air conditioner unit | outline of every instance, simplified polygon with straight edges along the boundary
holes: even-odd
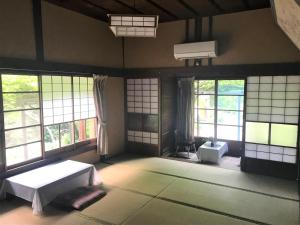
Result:
[[[176,44],[174,46],[174,55],[175,59],[183,60],[184,59],[204,58],[209,58],[216,57],[217,55],[217,42],[215,41],[208,41],[206,42],[196,42],[192,43]]]

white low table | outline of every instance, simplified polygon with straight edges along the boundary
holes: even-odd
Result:
[[[0,189],[0,196],[5,199],[6,193],[11,194],[26,200],[32,202],[33,213],[38,214],[42,213],[43,208],[60,194],[82,186],[95,185],[99,184],[96,173],[95,167],[92,165],[75,161],[68,160],[66,161],[60,162],[42,167],[11,177],[5,179]]]
[[[228,152],[228,146],[226,142],[222,142],[218,141],[215,143],[214,147],[211,147],[211,143],[212,142],[208,141],[206,142],[198,148],[197,155],[198,158],[200,162],[203,161],[205,161],[215,163],[219,163],[220,158],[227,152]]]

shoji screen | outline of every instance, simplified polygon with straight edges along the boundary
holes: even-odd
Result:
[[[127,127],[128,141],[133,142],[149,144],[158,145],[159,143],[159,125],[158,127],[159,119],[159,85],[158,78],[148,78],[146,79],[127,79]]]
[[[300,76],[257,76],[255,77],[248,77],[247,82],[247,97],[246,118],[245,157],[256,158],[260,159],[277,161],[289,163],[296,163],[297,147],[299,110],[300,88]]]

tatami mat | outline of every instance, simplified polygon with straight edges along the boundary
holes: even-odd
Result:
[[[177,161],[155,157],[138,159],[134,157],[131,161],[127,155],[126,160],[122,160],[122,158],[114,162],[119,166],[128,166],[132,168],[160,173],[161,174],[167,174],[180,177],[213,183],[247,190],[255,192],[259,192],[270,195],[297,200],[299,200],[298,190],[296,181],[287,180],[271,177],[252,174],[210,166]]]
[[[157,195],[169,184],[174,180],[174,177],[149,172],[131,168],[133,167],[113,165],[115,166],[110,166],[100,170],[100,174],[102,178],[103,183],[108,186],[116,186],[138,192],[141,192],[145,194],[153,195]]]
[[[107,189],[108,194],[103,198],[82,211],[65,212],[47,205],[44,216],[33,216],[31,204],[17,198],[12,200],[0,201],[0,225],[46,225],[50,224],[61,225],[117,225],[121,224],[132,225],[203,225],[239,225],[255,223],[281,225],[288,225],[299,224],[299,201],[292,199],[298,199],[297,186],[296,182],[261,176],[230,170],[153,157],[149,158],[139,158],[127,156],[123,158],[108,162],[114,164],[100,163],[96,165],[99,177],[103,182],[103,188]]]
[[[140,208],[142,207],[152,198],[147,196],[118,189],[114,189],[109,192],[106,196],[99,201],[95,203],[81,212],[82,215],[101,221],[106,222],[113,224],[120,224],[124,221],[131,215],[136,212]]]
[[[245,191],[214,185],[194,181],[190,181],[182,179],[178,179],[166,188],[158,197],[174,200],[186,204],[202,207],[211,210],[256,221],[269,224],[283,224],[296,225],[300,224],[299,217],[299,202],[281,199]]]
[[[73,212],[61,218],[60,218],[53,223],[50,224],[55,225],[108,225],[92,218],[87,218],[83,216],[82,216],[78,213],[77,212]]]
[[[252,223],[228,217],[223,215],[218,215],[214,213],[192,208],[178,204],[171,203],[163,200],[154,199],[148,204],[140,210],[133,216],[127,220],[124,224],[127,225],[183,225],[249,225],[254,223]]]
[[[137,159],[125,160],[126,161],[119,160],[116,164],[120,165],[129,166],[137,169],[154,171],[162,173],[184,176],[189,168],[190,163],[187,163],[179,161],[171,160],[155,157],[148,157],[146,158],[141,158]]]
[[[224,185],[230,186],[262,193],[272,195],[298,200],[299,198],[297,186],[297,182],[295,181],[287,180],[271,177],[246,173],[240,171],[236,171],[225,169],[199,165],[193,164],[189,166],[189,169],[185,175],[186,178],[190,178],[214,183]]]
[[[76,220],[76,225],[88,225],[86,224],[97,225],[86,219],[79,216],[77,212],[67,212],[56,209],[51,206],[47,206],[44,210],[44,214],[39,216],[33,215],[32,210],[31,203],[27,202],[24,200],[18,198],[14,198],[13,200],[4,201],[0,201],[0,224],[3,225],[54,225],[52,224],[59,225],[74,225]],[[96,223],[100,225],[102,224]]]

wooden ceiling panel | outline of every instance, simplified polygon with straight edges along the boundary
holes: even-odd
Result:
[[[187,8],[190,7],[184,0],[152,0],[155,2],[159,5],[165,9],[169,10],[172,13],[178,18],[180,19],[191,18],[195,16],[196,16],[195,13]]]
[[[208,0],[204,1],[198,0],[200,1],[190,0],[184,0],[184,1],[197,11],[199,16],[206,17],[206,16],[215,15],[219,13],[219,10]]]
[[[108,13],[107,9],[104,9],[100,7],[95,6],[93,3],[88,0],[74,0],[70,1],[66,0],[44,0],[46,1],[53,4],[57,5],[70,10],[77,12],[96,19],[104,21],[108,21],[108,19],[106,15]]]
[[[155,15],[159,15],[159,21],[171,21],[175,19],[172,16],[160,9],[154,4],[151,3],[153,2],[146,0],[137,0],[133,1],[130,2],[133,2],[133,6],[143,14]],[[119,0],[125,3],[125,2],[127,3],[131,1],[129,0]]]
[[[78,12],[103,21],[107,21],[107,14],[150,14],[159,15],[159,22],[173,21],[181,19],[189,19],[198,16],[203,17],[229,13],[254,9],[270,7],[269,0],[42,0],[47,1],[65,8]]]
[[[122,13],[135,14],[137,13],[133,10],[129,8],[130,7],[130,2],[131,1],[126,1],[129,2],[127,5],[129,6],[129,7],[126,7],[121,1],[115,0],[88,0],[99,6],[104,8],[109,9],[113,12],[124,14]],[[133,9],[133,4],[132,7]]]
[[[250,7],[253,9],[263,8],[270,7],[270,1],[268,0],[248,0]]]
[[[247,10],[247,6],[244,4],[247,4],[247,0],[215,0],[216,4],[217,4],[224,10],[230,12],[240,11]]]

